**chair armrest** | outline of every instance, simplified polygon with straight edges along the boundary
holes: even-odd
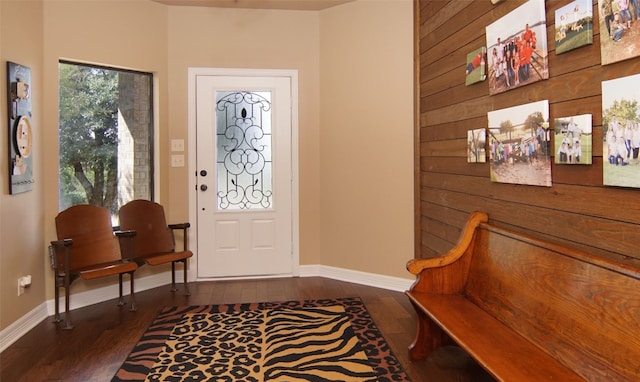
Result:
[[[58,259],[58,250],[64,250],[64,255],[63,259],[64,263],[64,270],[65,274],[69,274],[69,248],[73,243],[73,239],[69,238],[64,238],[66,239],[51,241],[49,253],[51,267],[56,271],[56,275],[59,275],[60,265]]]
[[[71,246],[73,243],[73,239],[69,238],[66,238],[66,239],[51,241],[51,246],[55,248],[66,247]]]
[[[182,230],[183,232],[183,251],[187,251],[188,250],[187,239],[187,230],[190,226],[190,222],[184,222],[186,223],[168,224],[168,226],[172,231],[173,234],[173,230]],[[175,247],[175,235],[173,235],[174,245]]]
[[[123,231],[119,230],[115,230],[114,233],[118,238],[129,238],[134,237],[137,235],[137,231],[133,230],[127,230]]]
[[[190,223],[188,222],[184,223],[170,224],[168,226],[169,228],[174,230],[177,229],[185,229],[190,227]]]
[[[117,238],[118,238],[121,256],[122,260],[133,260],[135,257],[135,240],[133,240],[137,235],[137,230],[126,230],[122,231],[118,230],[113,232]]]

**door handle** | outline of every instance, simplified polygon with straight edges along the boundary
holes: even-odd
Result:
[[[200,184],[200,190],[202,191],[206,191],[208,188],[206,184],[202,184],[201,186]]]

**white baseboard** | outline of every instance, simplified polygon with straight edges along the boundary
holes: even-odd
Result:
[[[405,291],[410,287],[414,280],[399,278],[321,265],[305,265],[299,267],[300,277],[322,277],[396,291]],[[55,299],[50,299],[35,308],[0,332],[0,353],[37,325],[55,313]],[[112,299],[118,295],[118,283],[112,285],[83,292],[73,293],[70,302],[70,310],[76,309]],[[135,291],[139,292],[168,284],[168,272],[135,279]],[[129,282],[126,278],[123,284],[123,291],[127,296],[130,289]],[[61,314],[64,310],[64,294],[60,300]]]
[[[47,303],[44,302],[11,324],[0,332],[0,352],[2,352],[8,347],[16,341],[23,335],[43,321],[48,316],[46,307]]]
[[[117,298],[118,294],[118,284],[115,283],[111,285],[82,292],[76,293],[71,292],[70,305],[70,310],[80,308],[101,302]],[[170,280],[170,273],[161,273],[139,278],[135,278],[135,293],[139,292],[168,284],[167,280]],[[55,299],[51,299],[46,302],[48,315],[53,315],[55,312]],[[125,275],[123,282],[123,293],[125,296],[129,295],[130,287],[130,282]],[[64,292],[61,288],[60,307],[60,312],[64,313]]]
[[[310,277],[317,276],[358,284],[390,290],[403,292],[409,289],[414,280],[394,277],[334,267],[322,265],[305,265],[300,267],[300,277]]]
[[[0,332],[0,353],[37,325],[55,313],[55,299],[51,299],[44,302]],[[114,299],[118,296],[118,283],[112,285],[83,292],[76,293],[72,293],[70,301],[70,308],[71,310]],[[166,280],[170,280],[170,274],[167,272],[135,279],[135,291],[138,292],[168,284]],[[123,293],[128,296],[130,289],[130,282],[126,276],[123,285]],[[64,314],[64,293],[61,289],[60,306],[60,312]]]

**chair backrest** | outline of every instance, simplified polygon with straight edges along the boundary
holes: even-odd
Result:
[[[110,214],[108,210],[97,206],[83,204],[71,207],[59,213],[55,219],[58,240],[72,239],[74,244],[69,247],[70,253],[70,268],[72,272],[96,265],[122,260],[118,239],[113,233]],[[57,255],[60,271],[64,271],[64,251],[58,251]]]
[[[138,199],[127,203],[121,207],[119,211],[120,229],[124,231],[127,230],[134,230],[137,232],[134,239],[135,257],[142,257],[154,254],[175,252],[175,243],[171,229],[167,225],[164,212],[164,208],[159,204],[151,201]]]

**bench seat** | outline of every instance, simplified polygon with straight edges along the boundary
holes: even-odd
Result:
[[[565,382],[581,381],[585,380],[540,349],[462,296],[427,294],[429,293],[415,293],[409,295],[412,304],[420,309],[436,323],[438,327],[435,331],[442,328],[448,336],[480,364],[485,365],[485,369],[495,378],[502,381],[560,381]]]

